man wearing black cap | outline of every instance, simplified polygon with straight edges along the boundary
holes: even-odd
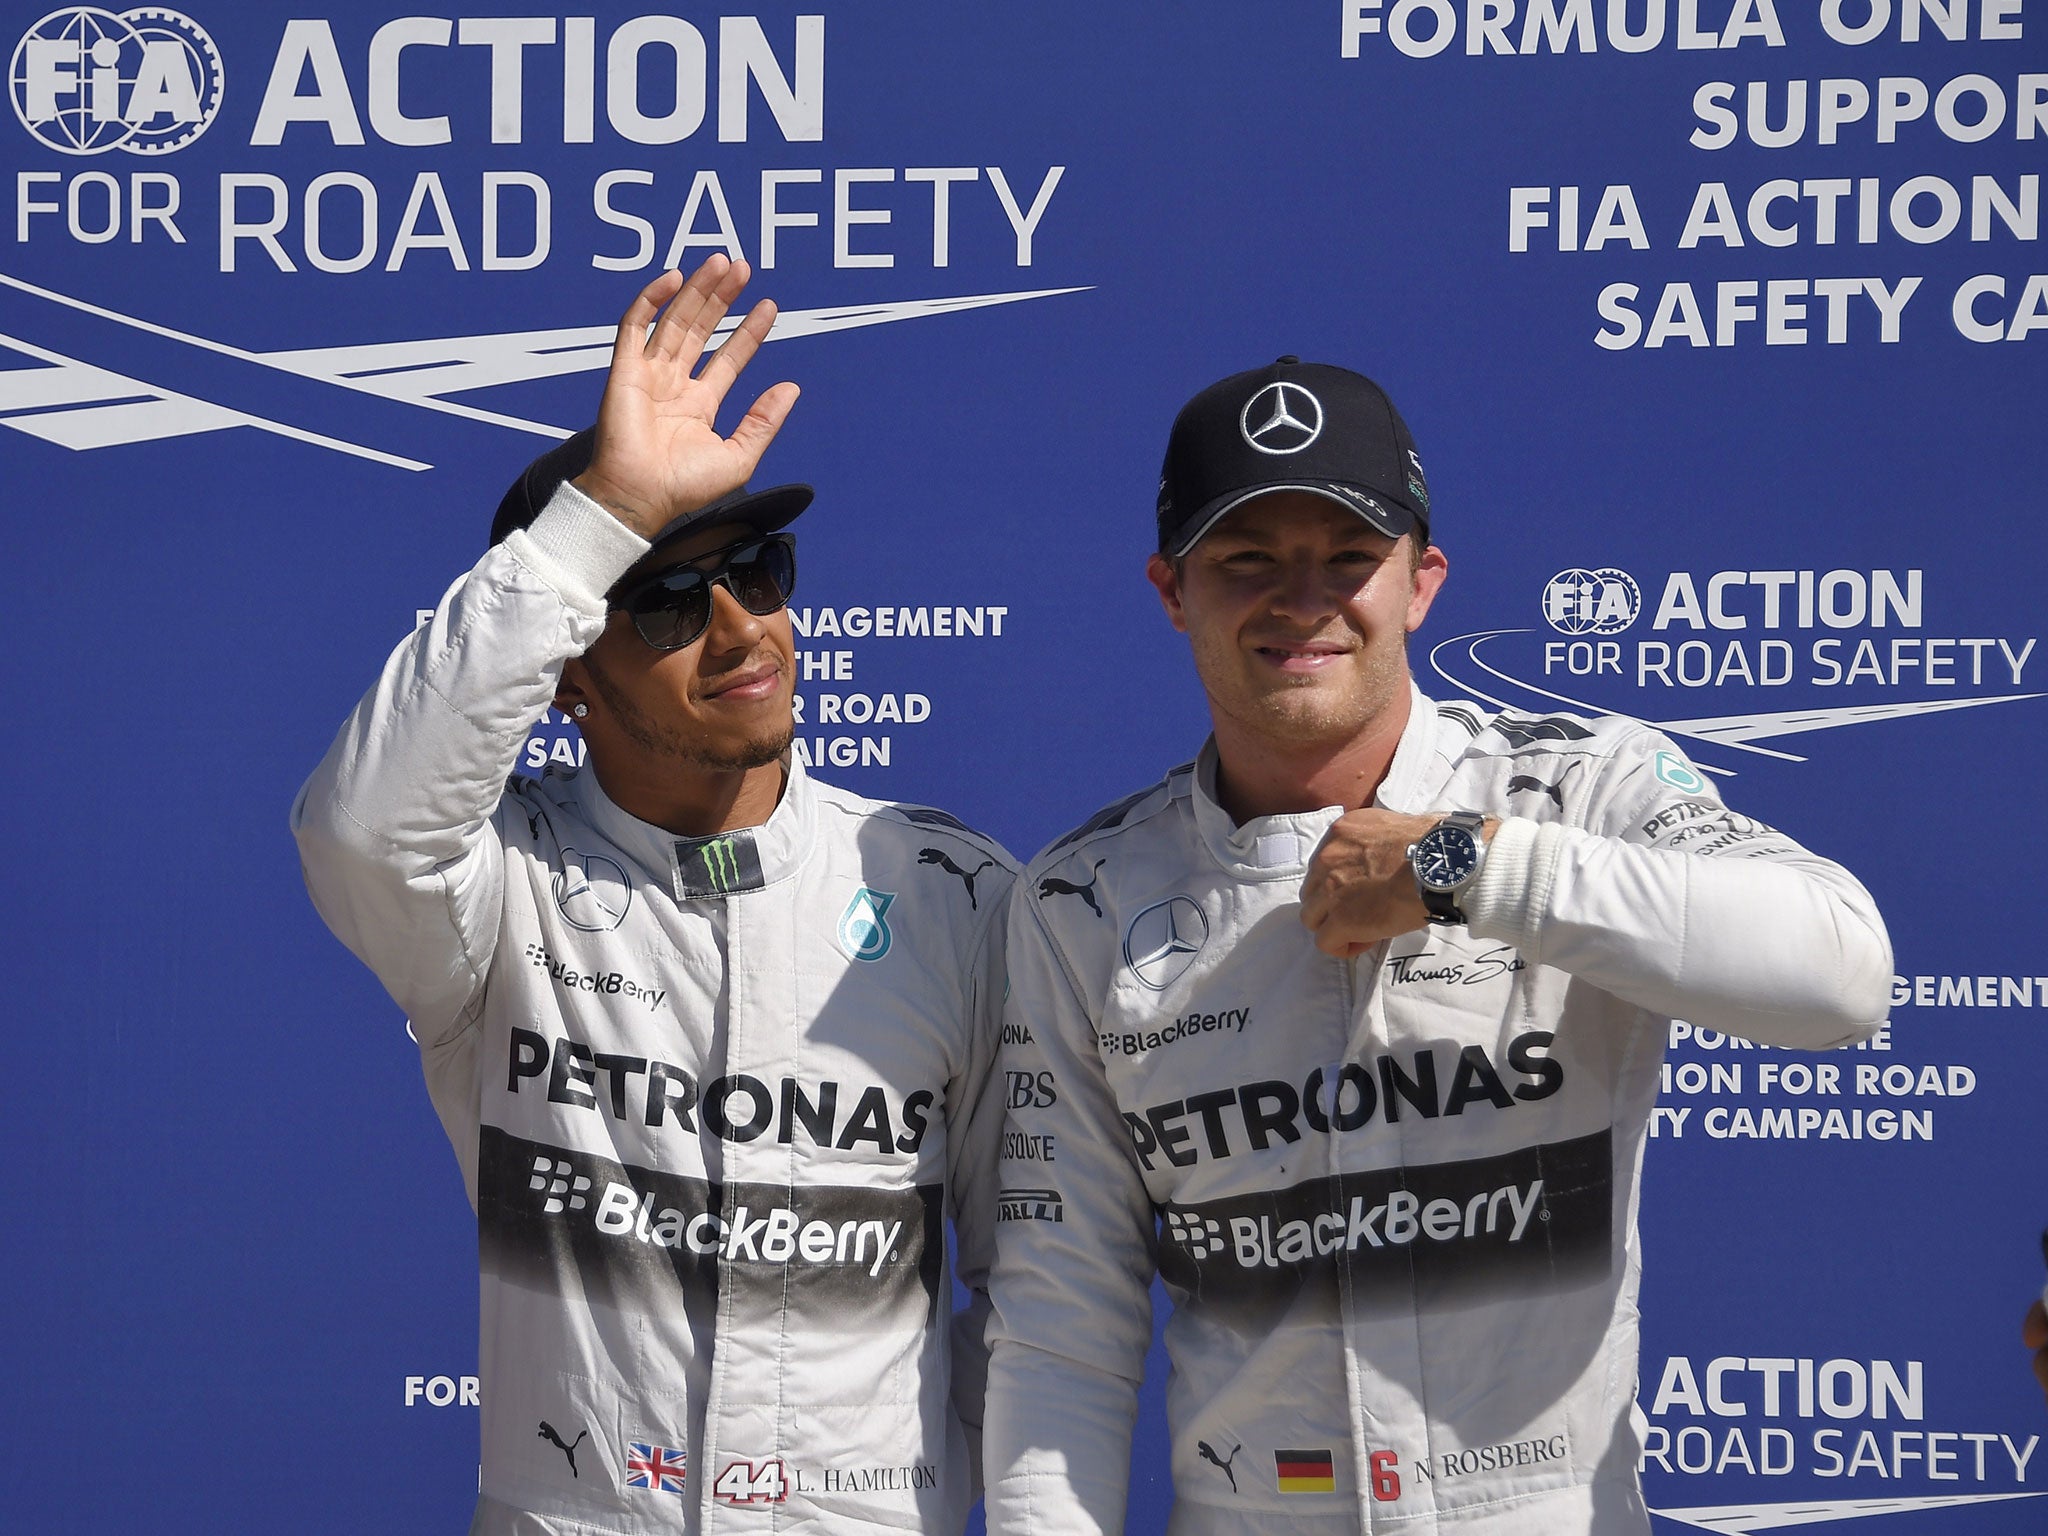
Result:
[[[1178,416],[1168,444],[1149,574],[1172,623],[1188,635],[1215,729],[1199,757],[1050,846],[1026,871],[1011,910],[1003,1071],[1035,1089],[1004,1139],[1002,1182],[1040,1185],[1029,1207],[1004,1198],[994,1275],[986,1460],[994,1536],[1120,1532],[1154,1272],[1168,1287],[1174,1536],[1458,1531],[1463,1536],[1645,1536],[1635,1428],[1638,1168],[1671,1018],[1778,1046],[1824,1047],[1867,1036],[1886,1012],[1891,951],[1872,900],[1845,871],[1734,811],[1664,735],[1622,718],[1528,717],[1427,700],[1412,683],[1404,648],[1446,577],[1426,480],[1407,428],[1382,390],[1356,373],[1287,358],[1204,389]]]
[[[991,1250],[995,1106],[982,1095],[994,1054],[1004,900],[1013,867],[1001,850],[940,811],[873,802],[810,780],[792,754],[794,541],[782,530],[812,499],[808,486],[743,487],[797,394],[788,383],[765,392],[728,439],[714,427],[719,403],[772,324],[773,306],[758,305],[699,373],[694,366],[747,274],[716,256],[688,280],[659,278],[624,316],[596,428],[530,465],[500,507],[492,547],[393,656],[299,796],[292,819],[317,908],[405,1009],[479,1220],[483,1471],[473,1531],[501,1535],[778,1529],[959,1531],[974,1496],[986,1295],[953,1322],[943,1219],[955,1217],[959,1278],[979,1292]],[[510,778],[529,731],[551,703],[577,720],[589,748],[585,770]],[[950,871],[994,864],[971,886]]]

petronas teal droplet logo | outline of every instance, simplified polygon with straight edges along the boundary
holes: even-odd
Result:
[[[1683,758],[1674,752],[1658,751],[1653,762],[1653,771],[1656,778],[1683,793],[1698,794],[1707,791],[1706,780]]]
[[[886,920],[886,914],[896,895],[862,886],[858,889],[839,920],[836,937],[842,949],[852,959],[864,962],[878,961],[889,952],[893,936]]]

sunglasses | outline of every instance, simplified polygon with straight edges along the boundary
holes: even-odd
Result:
[[[613,606],[629,615],[642,640],[659,651],[682,648],[696,641],[710,624],[713,585],[722,585],[751,615],[764,616],[784,608],[793,592],[795,581],[794,535],[785,533],[747,540],[701,557],[716,564],[685,564],[657,573],[624,592]]]

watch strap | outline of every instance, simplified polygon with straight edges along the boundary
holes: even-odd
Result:
[[[1426,884],[1417,876],[1418,891],[1432,923],[1446,925],[1462,925],[1467,920],[1457,898],[1463,887],[1480,872],[1475,868],[1473,875],[1454,889],[1448,891],[1436,889]],[[1459,809],[1444,816],[1430,833],[1423,834],[1425,839],[1441,827],[1457,828],[1468,832],[1480,848],[1483,863],[1484,844],[1482,837],[1484,818],[1479,812]]]

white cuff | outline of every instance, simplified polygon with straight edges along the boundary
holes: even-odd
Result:
[[[566,602],[592,616],[602,616],[606,610],[605,592],[652,546],[604,508],[565,480],[530,526],[510,534],[504,543],[512,555],[563,596]]]
[[[1559,858],[1566,838],[1563,826],[1520,818],[1503,818],[1488,844],[1486,862],[1477,880],[1461,896],[1460,905],[1466,915],[1468,931],[1480,937],[1502,940],[1513,945],[1532,964],[1540,961],[1541,924],[1549,906]]]

